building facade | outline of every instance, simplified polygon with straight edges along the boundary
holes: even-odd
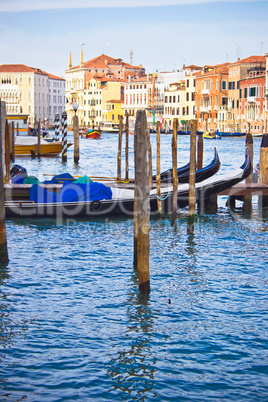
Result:
[[[164,126],[168,129],[172,129],[173,123],[173,119],[176,118],[178,119],[179,129],[186,130],[189,125],[190,120],[195,119],[195,75],[191,72],[186,74],[184,80],[170,84],[170,88],[165,91],[164,114]]]
[[[102,110],[106,110],[106,102],[112,100],[121,100],[123,96],[122,93],[122,83],[127,79],[142,77],[145,73],[145,69],[141,65],[135,66],[123,62],[122,59],[116,59],[103,54],[84,63],[83,58],[83,50],[81,50],[80,64],[73,67],[72,64],[71,53],[69,57],[69,65],[66,71],[66,110],[68,118],[68,124],[71,125],[74,112],[72,106],[75,100],[79,104],[78,115],[80,125],[89,124],[100,125],[102,116]],[[89,103],[90,102],[91,110],[85,110],[85,106]],[[94,99],[91,99],[91,95],[96,96],[94,106]],[[102,108],[95,106],[100,105],[98,101],[101,101]],[[120,93],[116,93],[115,87],[118,88]],[[92,80],[96,80],[95,84]],[[91,86],[92,83],[95,87]]]
[[[7,114],[12,115],[28,115],[28,124],[33,126],[39,120],[42,122],[48,120],[52,122],[54,119],[52,105],[50,102],[50,86],[56,81],[61,82],[63,86],[61,94],[61,106],[57,103],[58,107],[64,108],[64,80],[49,74],[39,69],[20,64],[15,64],[11,65],[0,65],[0,97],[6,102],[7,108]]]
[[[261,72],[261,71],[265,72],[265,56],[250,56],[250,57],[240,60],[229,65],[228,70],[228,90],[227,125],[226,129],[229,132],[240,132],[241,128],[244,130],[243,122],[241,118],[240,105],[240,81],[245,79],[246,77],[250,78],[251,74],[255,71]]]
[[[241,128],[243,132],[250,132],[254,135],[255,134],[261,134],[265,132],[265,95],[266,75],[263,69],[258,70],[254,68],[247,76],[240,80],[240,108],[241,124]]]
[[[49,124],[53,124],[55,120],[55,115],[57,114],[61,115],[65,109],[65,80],[62,78],[60,78],[51,74],[48,74],[49,78],[49,114],[48,118]]]
[[[196,82],[196,115],[198,123],[198,128],[202,131],[214,131],[218,129],[220,131],[227,131],[227,118],[228,96],[228,63],[224,63],[216,66],[205,66],[203,70],[195,74]]]

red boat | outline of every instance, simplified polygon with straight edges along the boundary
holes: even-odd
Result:
[[[101,137],[101,132],[98,130],[92,129],[90,130],[86,133],[82,135],[82,138],[96,139],[100,139]]]

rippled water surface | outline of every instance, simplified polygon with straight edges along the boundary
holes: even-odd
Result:
[[[187,235],[187,211],[179,211],[177,231],[171,226],[169,217],[151,220],[151,245],[150,260],[151,292],[148,297],[139,295],[137,277],[133,267],[133,227],[131,219],[62,221],[59,225],[54,219],[16,219],[6,221],[10,262],[7,267],[0,267],[1,346],[0,399],[4,401],[127,401],[137,400],[180,401],[268,401],[267,340],[268,336],[267,313],[267,261],[268,221],[259,217],[257,203],[255,199],[252,220],[244,219],[239,211],[230,214],[222,197],[217,215],[196,215],[194,235]],[[19,158],[15,162],[26,167],[29,173],[44,179],[43,173],[55,174],[68,171],[73,174],[116,175],[117,136],[106,134],[101,141],[81,140],[81,157],[78,167],[73,164],[71,147],[68,153],[67,165],[61,163],[61,158],[35,160]],[[240,166],[244,159],[245,139],[224,139],[205,142],[204,158],[207,163],[213,158],[213,147],[217,144],[224,171]],[[162,136],[162,169],[169,168],[171,163],[170,136]],[[189,137],[179,138],[179,161],[186,164],[189,154]],[[254,142],[255,163],[258,159],[260,140]],[[130,165],[133,174],[133,151],[131,138]],[[153,153],[155,154],[155,136],[152,136]]]

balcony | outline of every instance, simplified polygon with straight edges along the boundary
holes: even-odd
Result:
[[[202,89],[201,94],[204,95],[209,95],[210,94],[210,90],[208,88],[206,89]]]
[[[256,96],[248,96],[247,101],[249,103],[256,103]]]
[[[200,112],[203,113],[208,113],[209,111],[209,107],[207,106],[200,106]]]

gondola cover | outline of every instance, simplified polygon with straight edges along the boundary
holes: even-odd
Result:
[[[92,201],[99,200],[97,201],[112,199],[112,190],[108,187],[101,183],[94,182],[92,183],[64,183],[60,192],[61,193],[52,192],[47,190],[41,186],[37,184],[33,185],[30,190],[30,201],[33,201],[35,203],[44,203],[67,202],[88,201]]]

